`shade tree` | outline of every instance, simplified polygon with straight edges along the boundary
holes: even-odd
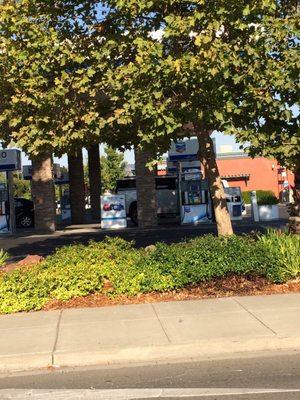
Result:
[[[297,24],[297,3],[274,0],[254,1],[206,1],[202,0],[186,1],[167,0],[163,2],[157,1],[108,1],[110,18],[117,22],[119,35],[106,44],[112,52],[117,51],[122,61],[117,65],[112,64],[105,71],[106,84],[114,112],[106,122],[115,134],[114,139],[152,149],[159,152],[167,149],[171,140],[183,134],[197,136],[200,144],[199,157],[209,180],[219,234],[232,235],[232,227],[226,205],[225,196],[216,162],[211,135],[214,130],[236,135],[240,140],[252,140],[254,146],[266,137],[287,132],[295,134],[299,118],[292,115],[291,108],[298,101],[296,88],[299,71]]]

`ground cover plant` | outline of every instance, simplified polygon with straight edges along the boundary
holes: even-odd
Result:
[[[248,235],[217,238],[212,235],[207,235],[181,243],[168,245],[161,242],[150,248],[135,250],[134,243],[118,238],[107,238],[99,243],[91,242],[87,245],[76,244],[61,248],[38,264],[7,272],[0,273],[0,313],[7,313],[40,309],[52,300],[63,301],[93,293],[104,293],[108,296],[117,296],[122,295],[131,296],[153,292],[163,292],[180,289],[190,285],[195,285],[215,279],[236,276],[251,278],[263,277],[272,282],[278,283],[300,278],[300,236],[270,232],[262,236]]]
[[[8,258],[8,254],[2,249],[0,249],[0,266],[1,266],[6,262]]]

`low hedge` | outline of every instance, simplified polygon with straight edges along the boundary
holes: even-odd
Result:
[[[267,190],[257,190],[256,192],[258,205],[275,205],[279,202],[273,191]],[[242,194],[243,200],[245,204],[251,204],[251,191],[243,191]]]
[[[273,233],[263,236],[235,236],[224,238],[217,238],[211,235],[204,236],[185,242],[169,245],[159,242],[152,251],[145,249],[136,250],[132,242],[127,242],[119,238],[107,238],[101,243],[90,242],[88,246],[77,244],[61,248],[43,261],[35,266],[0,274],[0,313],[7,313],[40,309],[52,299],[67,300],[75,297],[103,291],[111,296],[124,294],[130,296],[155,291],[166,291],[231,275],[240,275],[249,277],[260,276],[265,277],[275,282],[283,282],[300,276],[300,237],[283,234]]]

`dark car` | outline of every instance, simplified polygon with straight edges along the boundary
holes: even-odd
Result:
[[[30,200],[23,198],[15,198],[15,203],[16,223],[17,227],[28,228],[33,227],[34,225],[34,209],[33,202]]]
[[[115,203],[117,204],[112,204],[110,205],[110,209],[114,211],[120,211],[124,210],[124,206],[120,203]]]

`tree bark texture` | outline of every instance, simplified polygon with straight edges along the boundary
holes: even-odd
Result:
[[[214,144],[209,132],[200,132],[197,134],[199,145],[199,157],[204,169],[205,175],[209,182],[210,189],[214,210],[218,233],[219,236],[228,236],[233,234],[232,224],[229,212],[228,212],[225,194],[218,168],[216,160],[216,156],[214,148]]]
[[[70,187],[70,196],[71,216],[72,224],[78,225],[79,224],[84,224],[86,220],[85,217],[85,194],[84,175],[83,162],[82,149],[75,152],[68,154],[69,185]]]
[[[93,220],[100,220],[101,218],[100,212],[101,212],[100,208],[101,188],[101,181],[100,158],[100,153],[99,144],[95,144],[88,148],[88,166],[89,174],[90,196],[91,212]]]
[[[40,154],[40,155],[32,158],[32,179],[31,186],[34,205],[35,225],[35,230],[42,232],[54,232],[56,228],[56,218],[55,193],[52,166],[52,157],[48,154]]]
[[[135,164],[136,178],[137,200],[138,226],[142,228],[157,226],[158,223],[157,214],[156,181],[155,180],[156,175],[154,171],[149,170],[146,164],[153,159],[151,153],[135,149]]]

